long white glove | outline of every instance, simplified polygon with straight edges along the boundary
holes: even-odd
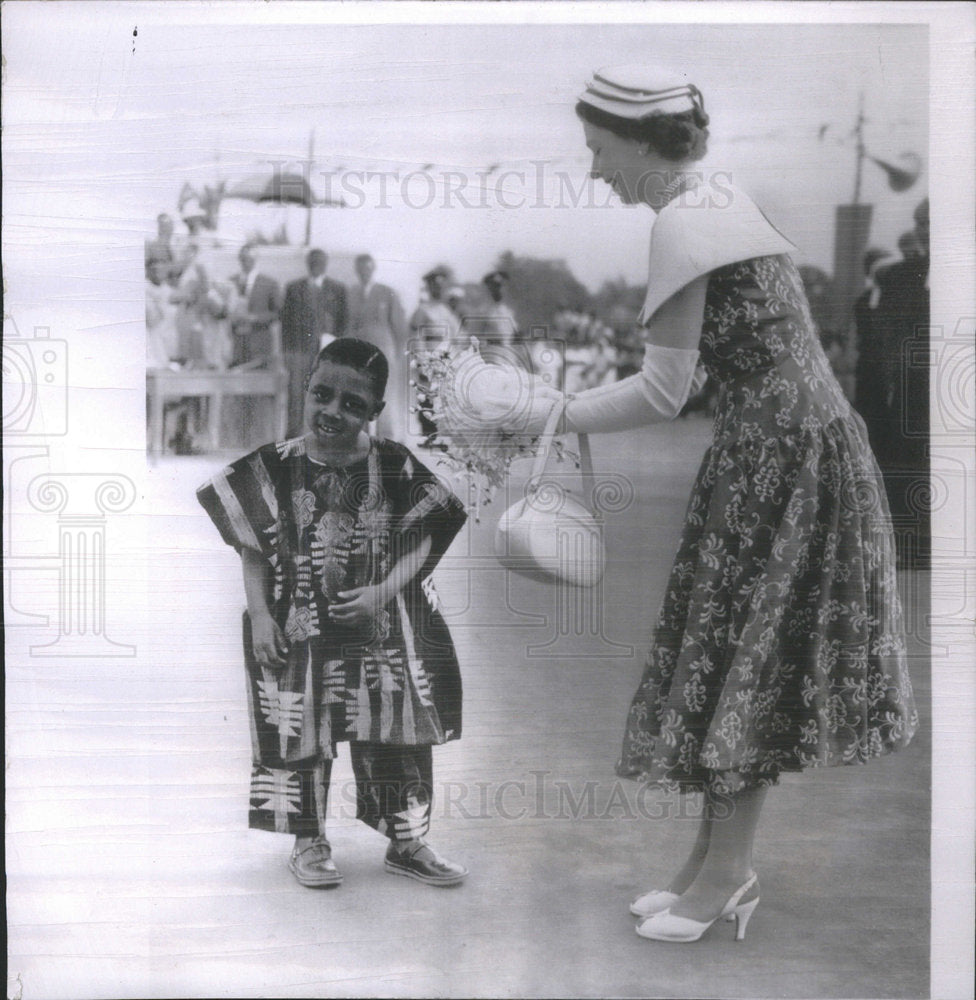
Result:
[[[695,384],[699,353],[697,349],[706,302],[708,278],[703,276],[689,283],[660,305],[649,320],[642,369],[639,373],[616,383],[584,391],[567,403],[563,429],[580,433],[615,431],[673,419],[680,411]],[[704,372],[696,384],[701,387]]]
[[[615,383],[586,390],[566,400],[565,395],[546,384],[542,378],[510,365],[488,365],[476,354],[466,356],[456,367],[449,392],[445,393],[439,419],[443,426],[456,433],[483,435],[499,431],[527,434],[542,434],[553,405],[566,402],[561,431],[589,433],[608,432],[670,420],[677,416],[689,395],[703,384],[705,375],[701,369],[695,372],[699,351],[647,345],[641,372]]]
[[[566,406],[563,429],[570,432],[583,433],[611,432],[670,420],[677,416],[690,395],[704,384],[704,370],[697,370],[699,350],[646,345],[641,371],[618,382],[583,391],[569,400]]]

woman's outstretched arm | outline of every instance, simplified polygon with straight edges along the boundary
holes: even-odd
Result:
[[[582,392],[567,402],[562,430],[580,433],[611,432],[668,420],[677,416],[690,394],[695,379],[708,278],[703,275],[680,290],[658,309],[645,329],[645,352],[642,371],[619,382]]]

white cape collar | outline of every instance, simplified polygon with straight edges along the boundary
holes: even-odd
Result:
[[[751,198],[737,188],[704,183],[679,195],[662,209],[655,220],[651,235],[647,292],[639,318],[640,325],[646,325],[659,307],[678,291],[697,278],[725,265],[755,257],[793,253],[797,248],[773,226]]]

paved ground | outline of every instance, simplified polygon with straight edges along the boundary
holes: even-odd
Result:
[[[561,628],[550,589],[526,582],[505,583],[490,558],[491,515],[460,538],[439,579],[467,679],[464,740],[434,751],[438,795],[432,843],[473,870],[465,886],[437,891],[383,872],[381,837],[349,818],[340,794],[331,839],[346,881],[338,889],[315,892],[298,888],[285,868],[288,839],[245,830],[249,754],[238,641],[242,595],[235,555],[219,545],[191,492],[218,462],[202,459],[167,459],[151,473],[139,531],[126,552],[109,551],[110,626],[115,637],[138,645],[135,659],[68,662],[27,658],[28,628],[8,636],[8,893],[10,996],[34,998],[335,996],[920,997],[928,995],[929,674],[921,643],[914,637],[912,666],[923,717],[922,734],[909,750],[866,766],[789,777],[771,794],[757,846],[763,896],[744,943],[733,943],[730,926],[716,927],[696,946],[670,946],[637,939],[626,905],[631,896],[666,880],[694,836],[694,803],[660,797],[636,798],[633,785],[616,783],[612,771],[626,706],[640,673],[643,648],[667,573],[690,481],[707,436],[707,423],[695,421],[601,439],[597,465],[604,471],[642,459],[635,503],[611,518],[604,606],[564,609]],[[902,581],[915,616],[921,622],[923,580],[915,573]],[[52,588],[39,582],[33,599],[54,604]]]

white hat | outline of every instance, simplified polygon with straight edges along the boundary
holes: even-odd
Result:
[[[673,114],[690,111],[696,108],[705,110],[701,92],[682,74],[653,67],[638,65],[624,65],[604,68],[594,72],[579,100],[601,110],[622,118],[637,120],[657,114]]]

